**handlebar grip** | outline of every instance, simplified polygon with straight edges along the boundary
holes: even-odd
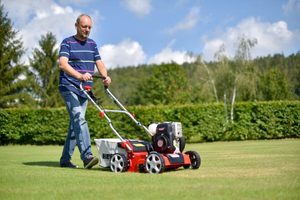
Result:
[[[99,79],[105,80],[107,78],[105,76],[99,75],[94,75],[91,77],[96,78],[101,78]]]
[[[99,78],[103,80],[107,79],[106,78],[105,76],[101,75],[93,75],[93,78]],[[108,86],[104,85],[104,89],[107,90],[108,88]]]

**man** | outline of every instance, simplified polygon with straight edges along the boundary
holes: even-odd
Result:
[[[77,168],[78,166],[72,163],[71,160],[76,144],[78,146],[80,153],[81,160],[83,161],[84,168],[90,169],[91,168],[98,163],[98,158],[94,157],[91,150],[91,144],[89,131],[85,116],[88,100],[84,93],[78,89],[80,82],[87,84],[92,84],[92,75],[94,72],[94,68],[96,64],[97,69],[102,76],[107,77],[103,80],[103,84],[107,86],[111,83],[111,79],[107,74],[106,68],[100,57],[96,43],[92,39],[88,38],[92,27],[92,21],[91,17],[85,14],[81,14],[76,20],[75,27],[77,32],[76,35],[69,37],[63,40],[60,47],[59,58],[60,75],[59,80],[59,91],[65,102],[70,118],[68,132],[60,161],[60,167]]]

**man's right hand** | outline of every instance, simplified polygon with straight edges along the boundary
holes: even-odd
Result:
[[[82,74],[80,80],[85,82],[86,81],[91,80],[92,79],[92,75],[89,73],[84,73],[86,74]]]

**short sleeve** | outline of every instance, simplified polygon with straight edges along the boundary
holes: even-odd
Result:
[[[66,39],[64,40],[63,40],[60,46],[59,57],[65,57],[69,58],[70,54],[70,45],[67,41]]]
[[[97,47],[97,44],[95,43],[94,51],[95,51],[94,55],[94,59],[95,61],[100,60],[101,60],[101,55],[100,57],[99,51]]]

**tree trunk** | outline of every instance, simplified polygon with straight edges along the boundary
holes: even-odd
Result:
[[[230,115],[231,123],[235,122],[234,121],[234,106],[236,94],[236,86],[234,86],[232,99],[231,104],[231,108]]]

